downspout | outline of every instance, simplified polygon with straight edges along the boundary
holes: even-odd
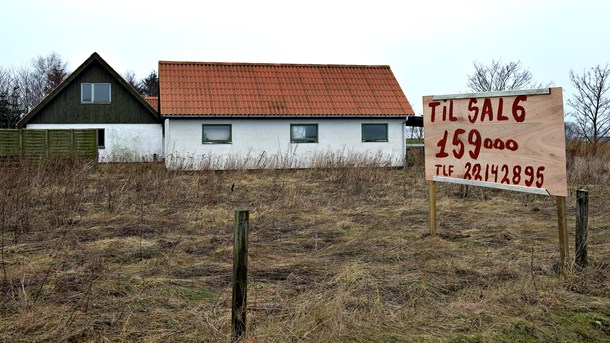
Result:
[[[164,159],[166,167],[168,166],[169,156],[168,157],[169,145],[170,137],[169,122],[169,118],[165,118],[163,122],[162,129],[163,127],[163,149]]]
[[[405,119],[403,123],[402,124],[402,144],[403,168],[406,168],[407,166],[407,160],[406,141],[406,129],[407,125],[406,125],[408,120],[408,116],[405,116]]]

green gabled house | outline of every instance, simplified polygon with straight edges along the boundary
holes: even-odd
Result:
[[[149,161],[163,158],[163,130],[161,117],[157,111],[157,98],[144,98],[132,87],[105,61],[95,52],[62,83],[38,105],[18,122],[18,127],[32,129],[97,129],[98,159],[102,162],[137,161]]]

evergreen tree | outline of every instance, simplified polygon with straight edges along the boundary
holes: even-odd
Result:
[[[142,80],[141,85],[142,90],[142,94],[148,96],[159,96],[159,81],[158,77],[157,72],[153,70],[146,78]]]
[[[13,94],[9,95],[7,91],[0,91],[0,129],[10,129],[15,128],[17,123],[20,118],[20,113],[17,102],[18,98],[17,91],[17,86],[13,90]]]

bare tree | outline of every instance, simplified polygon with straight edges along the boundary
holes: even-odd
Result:
[[[569,121],[565,121],[564,125],[565,137],[566,141],[571,141],[577,139],[578,139],[578,126],[576,123]]]
[[[67,63],[63,61],[60,55],[54,52],[52,52],[46,56],[39,56],[32,61],[32,72],[34,77],[33,88],[33,92],[38,104],[46,95],[51,93],[67,76]]]
[[[12,70],[6,69],[0,67],[0,128],[14,128],[20,117],[20,112],[18,108],[18,93],[17,95],[18,88],[15,83]]]
[[[4,67],[0,66],[0,91],[6,92],[13,87],[13,74],[12,70],[3,68]]]
[[[23,66],[14,70],[14,82],[18,95],[22,113],[26,113],[33,109],[35,105],[39,103],[42,98],[40,95],[36,95],[34,91],[35,87],[35,78],[33,72],[27,67]]]
[[[475,61],[473,64],[475,70],[473,74],[469,75],[467,85],[470,91],[477,92],[530,89],[541,88],[547,87],[552,83],[546,84],[540,83],[533,81],[533,74],[528,70],[523,67],[520,61],[504,63],[500,60],[493,60],[489,66]]]
[[[18,97],[16,93],[14,88],[12,92],[0,90],[0,129],[10,129],[15,128],[17,123],[20,118],[20,111],[18,107]]]
[[[67,69],[67,65],[57,53],[53,52],[46,56],[40,56],[31,60],[31,65],[17,68],[12,70],[13,82],[12,88],[15,89],[18,95],[20,111],[25,114],[31,110],[60,84],[67,78],[68,74]]]
[[[143,90],[140,84],[140,81],[137,80],[137,76],[133,70],[129,70],[122,75],[122,76],[125,81],[131,86],[140,94],[142,94]]]
[[[598,65],[587,70],[580,74],[576,74],[572,69],[570,72],[570,78],[576,91],[567,102],[574,111],[567,114],[574,118],[577,126],[577,130],[579,135],[587,140],[592,146],[593,154],[597,151],[598,144],[605,139],[609,139],[610,129],[610,98],[606,95],[610,89],[610,64],[603,66]]]

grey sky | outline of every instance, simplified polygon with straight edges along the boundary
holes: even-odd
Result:
[[[536,80],[564,87],[564,102],[572,93],[568,74],[571,68],[580,73],[585,68],[610,62],[610,31],[606,20],[610,13],[610,2],[600,0],[554,1],[515,0],[509,1],[448,1],[444,0],[402,1],[375,0],[371,1],[287,1],[182,1],[149,1],[109,0],[98,2],[75,0],[40,1],[26,0],[2,0],[0,26],[3,39],[0,55],[0,66],[7,68],[28,64],[32,58],[55,51],[68,61],[70,70],[74,69],[95,51],[120,73],[132,69],[140,79],[157,67],[158,60],[240,62],[354,64],[389,64],[416,112],[421,113],[422,95],[465,92],[467,75],[471,73],[473,60],[488,64],[493,59],[520,61],[533,73]]]

